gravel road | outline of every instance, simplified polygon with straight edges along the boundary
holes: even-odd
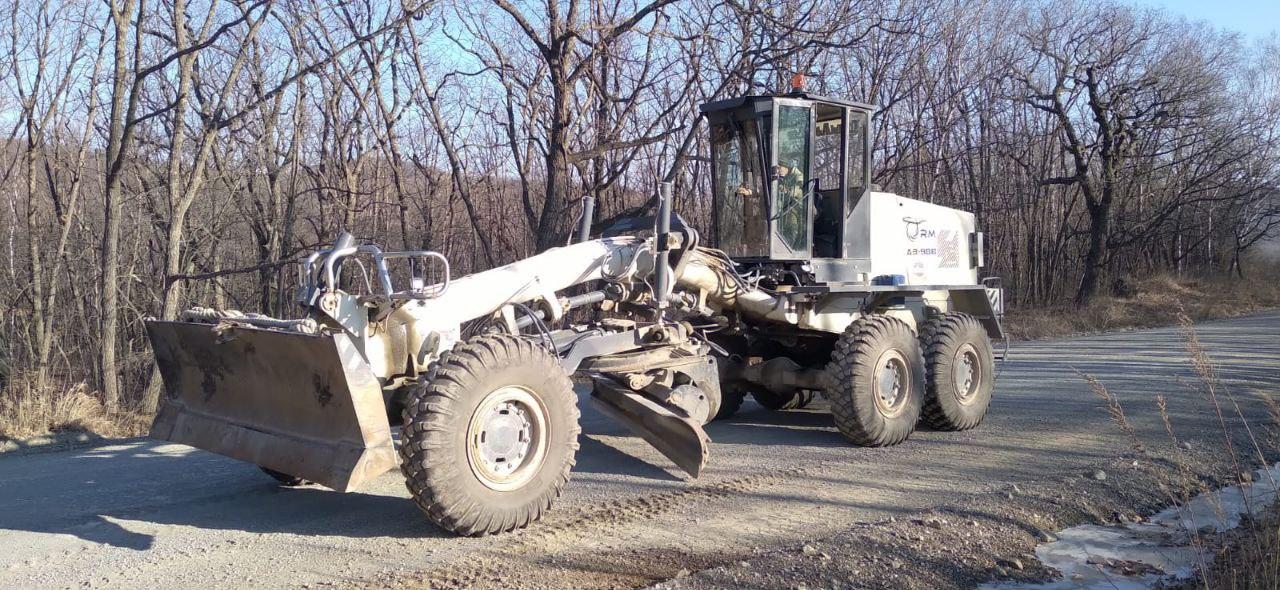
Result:
[[[1164,429],[1154,409],[1154,395],[1167,395],[1173,424],[1183,440],[1216,440],[1216,417],[1187,385],[1194,378],[1176,328],[1017,344],[1003,367],[989,419],[977,430],[961,433],[919,431],[904,445],[884,449],[852,448],[836,433],[825,407],[776,414],[749,402],[734,419],[707,427],[714,444],[703,478],[691,482],[653,450],[585,405],[579,462],[566,493],[549,516],[523,532],[480,539],[455,539],[434,528],[409,501],[398,473],[385,474],[359,493],[342,494],[315,487],[282,489],[252,466],[182,446],[141,440],[77,450],[0,458],[0,588],[118,587],[383,586],[638,587],[744,561],[761,552],[818,538],[832,538],[862,523],[907,521],[963,496],[998,495],[1010,485],[1031,485],[1069,473],[1084,474],[1109,465],[1129,446],[1076,371],[1094,375],[1120,398],[1139,436],[1160,437]],[[1266,414],[1253,394],[1276,391],[1280,381],[1280,311],[1200,324],[1199,333],[1230,391],[1240,394],[1245,412],[1260,419]]]

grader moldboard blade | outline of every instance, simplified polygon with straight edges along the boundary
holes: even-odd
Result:
[[[652,399],[624,387],[607,378],[598,377],[594,380],[594,389],[591,399],[594,405],[604,413],[617,420],[649,443],[678,466],[695,478],[699,476],[709,457],[709,437],[696,421],[673,412]]]
[[[145,322],[167,393],[150,431],[150,437],[181,443],[309,480],[339,491],[349,491],[398,464],[379,382],[346,334],[318,335],[229,324],[221,325],[153,320]]]

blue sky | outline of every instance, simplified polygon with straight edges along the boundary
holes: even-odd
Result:
[[[1280,0],[1138,0],[1139,4],[1163,7],[1172,14],[1185,16],[1190,20],[1206,21],[1218,28],[1242,32],[1247,40],[1263,39],[1280,30]]]

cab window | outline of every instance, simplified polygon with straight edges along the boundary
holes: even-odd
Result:
[[[841,242],[843,215],[844,184],[842,180],[843,166],[845,159],[845,108],[818,104],[815,108],[815,144],[814,181],[816,185],[814,192],[815,204],[813,251],[815,257],[837,258],[841,256]]]
[[[754,126],[728,123],[711,127],[715,191],[717,242],[720,248],[733,257],[768,257],[767,230],[767,204],[760,167],[760,143]]]
[[[777,230],[784,244],[793,251],[804,251],[808,246],[809,197],[808,191],[809,181],[808,177],[810,148],[810,109],[806,107],[779,104],[777,112],[777,150],[774,173],[776,180],[776,195],[777,203],[775,216]]]
[[[867,188],[866,183],[867,173],[865,169],[866,161],[866,149],[867,123],[865,114],[855,112],[850,114],[848,149],[848,198],[850,210]]]

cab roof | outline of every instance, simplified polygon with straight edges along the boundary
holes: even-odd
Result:
[[[703,104],[699,107],[701,113],[705,114],[715,112],[735,109],[740,107],[770,102],[776,99],[798,99],[837,105],[871,113],[874,113],[877,109],[874,105],[837,98],[822,96],[804,92],[759,95],[749,95],[724,99]]]

